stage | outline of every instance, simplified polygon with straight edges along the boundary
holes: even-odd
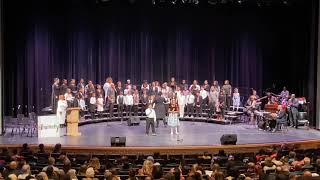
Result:
[[[203,122],[199,122],[181,121],[180,135],[170,135],[170,128],[163,126],[162,122],[160,123],[160,127],[156,129],[157,136],[149,136],[145,134],[145,121],[141,121],[140,126],[127,126],[125,122],[116,121],[112,122],[106,122],[86,124],[80,126],[80,131],[83,135],[79,137],[72,137],[64,136],[65,128],[62,131],[61,137],[55,138],[48,138],[28,137],[16,135],[12,136],[9,132],[0,137],[0,143],[9,147],[26,143],[37,145],[37,144],[42,143],[48,145],[53,145],[60,142],[64,147],[89,148],[110,148],[110,137],[115,136],[126,136],[126,148],[130,148],[138,147],[142,149],[145,148],[153,148],[166,149],[168,150],[176,148],[181,149],[203,147],[212,147],[221,148],[220,141],[220,137],[224,134],[237,134],[238,140],[236,147],[244,147],[248,145],[254,146],[259,145],[288,143],[301,142],[309,142],[320,139],[320,132],[313,129],[297,129],[288,127],[288,131],[268,132],[260,130],[255,126],[244,123],[230,124],[232,125],[215,124]]]

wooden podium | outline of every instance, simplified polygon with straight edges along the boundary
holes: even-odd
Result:
[[[68,108],[67,111],[67,136],[81,136],[81,133],[78,132],[79,114],[79,113],[81,109],[82,108],[75,107],[73,108]]]

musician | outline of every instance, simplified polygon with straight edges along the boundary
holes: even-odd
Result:
[[[124,103],[124,99],[123,92],[121,91],[119,91],[119,94],[117,96],[117,100],[116,100],[118,111],[117,110],[118,114],[118,117],[122,118],[121,119],[121,123],[122,125],[123,117]]]
[[[233,110],[238,111],[238,110],[240,106],[240,95],[238,89],[239,88],[235,88],[233,94],[232,100],[233,104]]]
[[[195,97],[190,90],[189,92],[188,90],[188,95],[186,96],[187,112],[186,111],[187,116],[191,117],[192,118],[193,118],[194,108],[195,101]]]
[[[217,88],[213,86],[211,86],[209,96],[209,109],[210,109],[209,111],[208,118],[213,118],[213,115],[216,114],[217,105],[219,104],[219,93]]]
[[[138,116],[138,111],[139,103],[140,99],[139,92],[138,90],[135,90],[133,94],[133,106],[134,116]]]
[[[280,105],[278,106],[279,108],[279,112],[277,113],[276,122],[276,130],[279,130],[280,126],[280,124],[282,124],[286,122],[287,120],[286,106],[284,105]]]
[[[176,84],[175,77],[171,77],[169,84],[169,87],[174,91],[176,88],[177,82]]]
[[[180,86],[177,86],[176,89],[176,94],[179,107],[179,117],[182,118],[184,117],[184,111],[186,103],[186,97],[181,90]]]
[[[60,91],[59,86],[59,82],[61,81],[57,78],[54,78],[54,81],[52,85],[51,103],[52,111],[55,112],[56,112],[57,108],[57,103],[59,96]]]
[[[203,116],[202,115],[203,101],[205,100],[203,100],[201,95],[200,97],[200,92],[198,91],[197,93],[196,91],[195,102],[196,116],[199,117]]]
[[[250,116],[250,120],[251,124],[255,124],[257,115],[259,114],[258,109],[259,103],[257,101],[256,96],[252,95],[251,95],[248,100],[246,106],[246,111],[249,116]]]
[[[60,87],[60,95],[64,95],[66,92],[68,88],[68,83],[67,79],[63,79],[63,82],[61,86]]]
[[[221,89],[222,93],[223,91],[226,97],[226,102],[225,100],[226,105],[225,103],[227,109],[229,109],[231,105],[231,99],[232,91],[232,87],[229,82],[229,80],[225,80],[224,83],[224,84]]]
[[[72,94],[74,97],[77,93],[77,88],[75,79],[71,79],[70,84],[69,82],[69,87],[67,88],[71,89]]]
[[[111,119],[113,117],[114,105],[116,99],[115,86],[113,83],[111,83],[107,93],[108,94],[107,99],[108,105],[107,105],[109,108],[109,113]]]
[[[289,92],[284,85],[282,92],[281,90],[280,96],[281,100],[280,98],[281,102],[281,104],[286,104],[288,100],[289,96]]]
[[[298,100],[295,96],[295,94],[291,94],[291,98],[290,98],[288,103],[290,108],[289,109],[289,114],[290,126],[293,127],[298,128],[298,110],[299,104]]]
[[[220,94],[218,99],[217,112],[221,112],[221,118],[224,119],[225,111],[227,108],[227,96],[225,92],[224,94],[224,92],[221,88]]]

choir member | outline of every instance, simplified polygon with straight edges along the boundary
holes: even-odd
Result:
[[[85,110],[86,112],[86,106],[84,98],[84,96],[82,96],[82,95],[78,93],[77,96],[78,104],[81,109],[80,116],[83,117],[84,113]]]
[[[148,106],[148,103],[149,97],[147,93],[148,91],[147,90],[143,90],[141,98],[142,108],[142,112],[141,110],[142,114],[143,114]]]
[[[59,87],[60,89],[59,84],[60,80],[58,78],[54,78],[54,81],[52,85],[51,103],[52,111],[55,112],[56,112],[57,108],[57,103],[59,96],[60,91]]]
[[[99,94],[97,99],[96,100],[97,109],[98,117],[101,118],[102,118],[102,116],[104,109],[104,99],[102,94]]]
[[[107,105],[109,108],[109,112],[110,118],[113,117],[114,105],[116,99],[115,86],[113,83],[111,83],[107,93],[108,94],[107,99],[108,105]]]
[[[214,86],[213,85],[210,89],[209,98],[209,109],[210,109],[209,111],[208,118],[213,118],[213,115],[217,114],[216,113],[217,107],[219,103],[219,95],[218,88]]]
[[[138,116],[139,100],[140,102],[139,91],[137,90],[135,90],[133,94],[133,106],[134,116]]]
[[[221,91],[220,86],[217,80],[214,80],[213,83],[213,85],[211,86],[215,87],[215,88],[220,95],[220,89]]]
[[[64,95],[66,93],[68,86],[68,81],[65,79],[63,79],[63,82],[60,88],[60,95]]]
[[[203,83],[204,91],[205,89],[208,93],[210,90],[210,86],[208,80],[204,80],[204,85]]]
[[[123,121],[124,102],[124,98],[126,97],[123,96],[123,92],[121,91],[119,91],[119,94],[117,96],[117,100],[116,100],[118,111],[118,117],[122,118],[121,119],[121,125]]]
[[[231,105],[232,88],[229,82],[229,80],[225,80],[224,83],[224,84],[221,89],[221,91],[225,94],[226,98],[225,104],[227,109],[229,109]]]
[[[289,109],[289,116],[290,126],[293,127],[298,128],[298,110],[299,104],[298,100],[295,96],[295,94],[291,94],[291,98],[289,100],[288,104],[290,108]]]
[[[238,111],[238,110],[240,106],[240,95],[238,89],[239,88],[234,88],[233,97],[232,98],[233,106],[233,110]]]
[[[77,93],[77,88],[75,79],[71,79],[70,84],[69,82],[69,87],[68,87],[71,91],[73,96],[75,96]]]
[[[91,119],[95,119],[95,114],[97,105],[96,94],[94,93],[92,93],[89,101],[89,111],[91,115]]]
[[[71,106],[73,103],[74,97],[72,93],[71,89],[67,88],[65,95],[64,93],[65,100],[66,100],[69,107],[71,107]]]
[[[89,94],[90,96],[90,87],[92,87],[93,83],[91,80],[89,80],[87,85],[86,85],[84,89],[85,97],[85,98],[89,98],[90,100]]]
[[[177,99],[179,107],[179,117],[182,118],[184,117],[184,111],[186,103],[186,97],[181,90],[180,86],[177,86],[176,89]]]
[[[149,90],[149,95],[154,95],[158,93],[156,85],[156,82],[155,81],[151,83],[151,86]]]
[[[183,90],[188,89],[189,88],[187,83],[186,80],[182,80],[181,85],[180,85]]]
[[[209,91],[206,90],[204,85],[203,87],[202,85],[200,92],[200,96],[201,96],[203,101],[202,102],[201,107],[202,105],[202,109],[206,109],[205,108],[208,103],[208,99]]]
[[[131,80],[129,79],[127,79],[126,88],[127,86],[130,91],[132,88]]]
[[[112,78],[111,77],[107,77],[105,82],[103,86],[103,88],[105,95],[105,100],[107,101],[108,94],[108,90],[110,87],[112,82]]]
[[[142,85],[141,86],[141,90],[143,93],[144,89],[145,91],[149,91],[149,85],[147,80],[144,80]]]
[[[188,95],[186,97],[187,111],[186,113],[188,116],[193,118],[194,109],[195,97],[190,90],[189,92],[188,90]]]
[[[203,107],[203,100],[201,94],[200,96],[200,92],[196,92],[195,101],[195,112],[197,117],[202,117]]]
[[[158,129],[159,125],[159,121],[162,120],[163,120],[164,126],[166,127],[165,117],[166,115],[165,107],[164,103],[165,99],[162,96],[161,92],[159,92],[156,96],[154,102],[155,109],[157,122],[156,126]]]
[[[252,125],[255,125],[256,121],[256,118],[259,114],[258,110],[259,102],[258,104],[257,100],[254,95],[251,95],[248,100],[246,106],[246,111],[247,113],[250,117],[250,121]]]
[[[95,92],[97,97],[99,97],[101,94],[103,98],[104,96],[104,90],[103,92],[102,88],[100,84],[97,84],[96,87],[96,91]]]
[[[67,102],[64,97],[64,95],[59,95],[59,99],[57,105],[57,111],[56,109],[57,115],[57,119],[60,125],[60,127],[65,124],[66,114],[67,106],[68,108]]]
[[[176,88],[177,82],[176,84],[175,77],[171,77],[169,85],[170,88],[174,91]]]
[[[128,91],[126,95],[125,93],[124,103],[126,107],[126,114],[127,112],[126,116],[131,117],[133,102],[133,94],[132,96],[131,91]]]
[[[78,92],[81,88],[84,89],[85,89],[84,80],[85,79],[81,78],[77,86],[77,88]]]
[[[200,86],[198,85],[198,81],[197,80],[193,80],[193,82],[191,86],[190,84],[189,91],[190,91],[195,94],[197,92],[195,91],[200,91]]]
[[[122,86],[122,82],[120,81],[117,82],[116,93],[117,97],[120,93],[121,91],[123,96],[123,90],[124,90]]]

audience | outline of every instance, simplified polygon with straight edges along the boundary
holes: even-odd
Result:
[[[162,154],[157,153],[153,156],[138,156],[135,158],[128,158],[128,155],[115,158],[107,158],[101,159],[101,156],[91,156],[85,159],[66,153],[62,152],[61,144],[56,145],[53,154],[44,151],[44,145],[40,143],[37,153],[33,154],[27,143],[22,145],[21,151],[14,149],[12,152],[7,149],[2,149],[0,163],[0,179],[21,180],[98,180],[155,180],[230,180],[249,180],[254,179],[269,180],[289,180],[320,179],[318,174],[320,170],[320,149],[305,150],[297,149],[298,147],[284,145],[280,147],[265,148],[256,153],[249,153],[245,154],[239,153],[228,154],[221,149],[218,154],[212,155],[206,152],[202,155],[188,155],[188,158],[168,155],[164,158]],[[50,156],[45,164],[38,162],[37,154],[48,153]],[[55,162],[55,156],[59,161]]]

